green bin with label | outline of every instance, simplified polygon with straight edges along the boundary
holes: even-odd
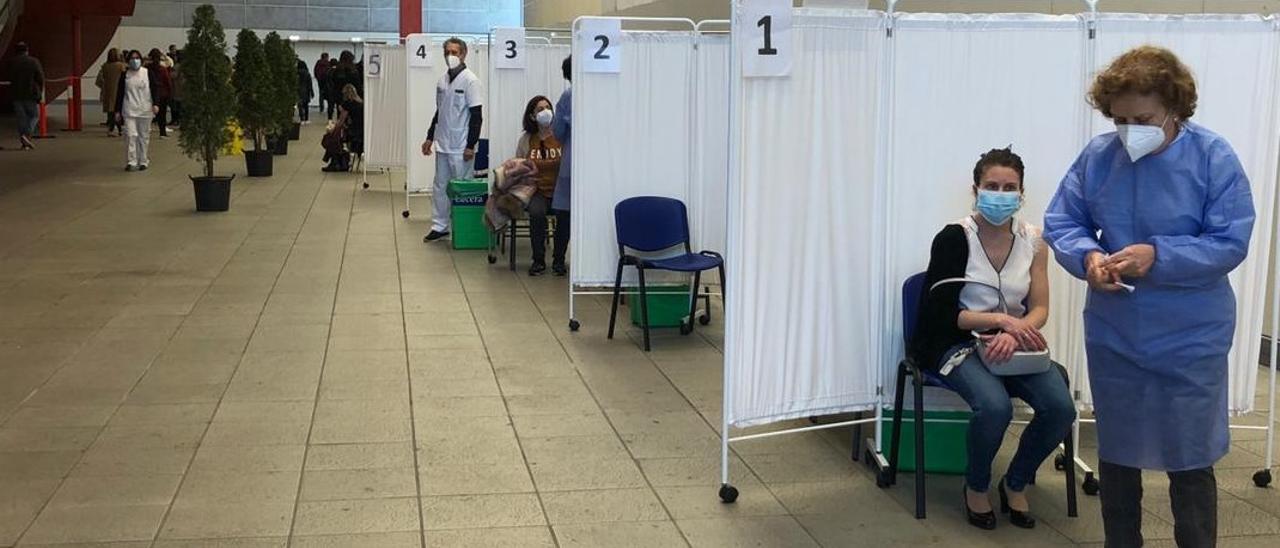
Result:
[[[689,312],[690,305],[689,296],[690,289],[688,285],[663,285],[653,286],[646,286],[647,302],[647,309],[650,327],[679,327]],[[635,326],[642,326],[639,288],[631,288],[627,300],[631,321]]]
[[[484,208],[487,197],[489,185],[487,179],[456,179],[449,182],[447,192],[451,205],[450,211],[452,228],[451,233],[452,247],[459,250],[470,249],[488,249],[490,235],[484,221]]]
[[[967,466],[967,430],[971,412],[965,411],[926,411],[924,428],[925,462],[925,470],[929,473],[960,475],[964,474]],[[915,470],[914,427],[914,410],[904,408],[901,434],[903,438],[899,451],[899,470],[911,472]],[[886,459],[890,457],[893,409],[886,407],[883,412],[882,425],[881,449]]]

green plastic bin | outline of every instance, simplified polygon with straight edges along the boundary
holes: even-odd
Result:
[[[690,290],[688,285],[663,285],[659,286],[647,286],[647,307],[650,327],[679,327],[684,319],[689,313],[689,294]],[[628,304],[632,324],[636,326],[642,326],[639,288],[634,288],[629,291]]]
[[[967,464],[967,430],[971,413],[966,411],[925,411],[925,470],[929,473],[956,475],[964,474]],[[914,438],[914,411],[904,409],[901,434],[904,437],[900,446],[899,471],[915,471]],[[887,460],[890,453],[892,437],[892,409],[886,408],[883,413],[882,424],[882,445],[881,450]]]
[[[450,199],[451,205],[450,211],[452,228],[451,233],[452,247],[457,250],[472,249],[488,249],[490,236],[484,221],[484,205],[486,201],[489,185],[487,179],[458,179],[450,181],[447,187],[447,195]]]

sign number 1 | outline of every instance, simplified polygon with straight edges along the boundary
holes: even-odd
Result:
[[[758,55],[778,55],[778,50],[772,46],[772,35],[773,15],[765,15],[757,21],[757,26],[763,28],[763,37],[764,47],[757,50]]]

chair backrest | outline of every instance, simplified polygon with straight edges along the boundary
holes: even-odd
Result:
[[[909,348],[916,329],[922,295],[924,291],[924,285],[927,274],[922,272],[911,276],[904,281],[902,288],[903,324],[903,336],[904,344]]]
[[[644,196],[625,199],[615,206],[615,224],[618,246],[645,252],[661,251],[684,243],[688,248],[689,238],[689,231],[686,205],[679,200],[661,197]]]

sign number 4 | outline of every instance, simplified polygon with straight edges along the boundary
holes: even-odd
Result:
[[[432,61],[436,50],[432,47],[429,36],[421,34],[414,34],[407,37],[405,44],[406,57],[408,62],[408,66],[414,68],[428,68],[432,66]]]

